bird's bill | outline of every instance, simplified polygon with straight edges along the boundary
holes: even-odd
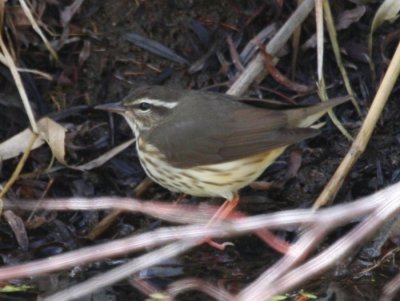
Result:
[[[116,113],[120,113],[121,114],[125,112],[126,110],[126,109],[122,104],[121,102],[116,102],[114,103],[104,104],[95,106],[94,108],[100,110]]]

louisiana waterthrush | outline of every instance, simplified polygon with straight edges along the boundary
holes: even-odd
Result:
[[[181,90],[158,86],[146,86],[133,91],[119,103],[101,105],[96,108],[122,114],[135,134],[138,157],[147,175],[154,181],[171,191],[202,197],[223,197],[232,201],[238,190],[252,182],[284,151],[287,146],[317,135],[319,131],[310,127],[330,108],[349,100],[349,97],[341,97],[311,106],[287,109],[267,109],[256,102],[247,102],[243,99],[223,94],[200,91]]]

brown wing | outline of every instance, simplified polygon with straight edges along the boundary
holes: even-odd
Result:
[[[210,103],[203,105],[191,104],[191,107],[180,109],[179,118],[174,117],[155,128],[148,137],[148,141],[158,148],[162,150],[172,165],[182,168],[189,168],[195,166],[214,164],[231,161],[267,151],[276,148],[299,142],[305,139],[316,135],[319,131],[308,128],[287,128],[287,115],[283,112],[253,108],[247,105],[218,102],[215,106]],[[223,107],[228,105],[230,114],[224,114],[228,111]]]

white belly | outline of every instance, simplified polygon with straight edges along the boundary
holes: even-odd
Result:
[[[158,158],[151,158],[138,149],[138,154],[142,165],[148,176],[154,181],[171,191],[180,192],[194,196],[207,197],[212,197],[219,196],[231,200],[236,192],[258,178],[263,171],[283,152],[286,147],[282,147],[272,152],[268,152],[248,158],[217,164],[200,166],[188,169],[177,168],[167,164]],[[156,148],[152,146],[146,146],[147,150],[156,151]],[[143,145],[139,146],[141,140],[137,141],[138,148],[143,148]]]

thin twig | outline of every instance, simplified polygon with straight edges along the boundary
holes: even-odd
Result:
[[[33,134],[29,143],[17,165],[11,177],[7,182],[5,186],[1,192],[0,193],[0,199],[2,199],[7,192],[15,182],[18,178],[22,170],[31,151],[33,145],[38,136],[37,134]]]
[[[266,47],[266,52],[275,57],[277,53],[289,39],[293,33],[300,25],[313,9],[314,5],[314,0],[305,0],[290,17],[271,40]],[[259,54],[253,60],[246,68],[243,72],[235,81],[227,92],[227,94],[234,95],[242,95],[254,81],[264,70],[263,56]]]
[[[313,208],[316,209],[332,202],[346,177],[352,167],[365,150],[377,122],[398,78],[400,71],[400,43],[399,43],[381,84],[376,94],[372,104],[359,132],[350,149],[333,176],[328,183],[314,204]]]
[[[0,47],[6,60],[7,60],[7,65],[12,75],[19,93],[29,120],[31,126],[34,133],[38,133],[38,127],[26,92],[21,78],[14,61],[5,44],[3,39],[0,34]]]

